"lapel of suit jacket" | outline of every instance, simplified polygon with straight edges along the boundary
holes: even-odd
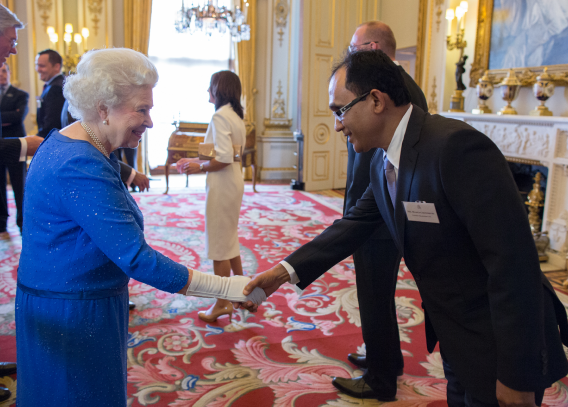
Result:
[[[414,104],[404,137],[402,146],[398,172],[395,215],[395,224],[398,238],[402,253],[404,256],[404,233],[406,221],[406,217],[403,202],[408,201],[416,164],[418,157],[418,152],[415,146],[419,141],[421,130],[425,116],[425,112]]]

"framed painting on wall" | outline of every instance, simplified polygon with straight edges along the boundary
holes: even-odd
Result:
[[[510,68],[514,69],[523,86],[530,86],[535,82],[538,75],[546,66],[557,85],[564,86],[568,84],[568,1],[564,0],[479,0],[479,7],[475,54],[470,76],[470,87],[475,87],[479,79],[486,70],[494,83],[500,83]]]

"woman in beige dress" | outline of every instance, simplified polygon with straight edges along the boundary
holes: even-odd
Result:
[[[238,222],[244,189],[244,184],[240,162],[235,162],[233,145],[244,146],[246,133],[243,118],[243,108],[240,103],[241,85],[239,77],[231,71],[221,71],[212,75],[209,90],[209,102],[214,104],[216,110],[208,127],[204,142],[214,144],[216,155],[214,159],[207,161],[196,159],[182,159],[177,162],[178,172],[188,174],[207,173],[206,189],[207,193],[205,219],[207,257],[212,260],[215,275],[229,277],[232,270],[235,275],[243,275],[238,236]],[[210,309],[198,313],[200,319],[207,322],[214,322],[219,316],[228,314],[231,319],[233,308],[230,301],[219,299]]]

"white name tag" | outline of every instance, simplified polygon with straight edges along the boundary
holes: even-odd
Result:
[[[36,96],[36,102],[37,108],[41,108],[42,102],[42,100],[40,96]]]
[[[406,212],[408,221],[426,222],[429,223],[440,223],[436,212],[435,205],[431,203],[409,202],[403,202]]]

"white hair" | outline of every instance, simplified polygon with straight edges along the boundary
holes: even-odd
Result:
[[[20,29],[24,28],[24,24],[17,18],[17,16],[6,7],[0,4],[0,34],[3,34],[6,29],[14,27],[16,29]]]
[[[69,104],[69,113],[78,120],[95,121],[98,116],[98,109],[99,103],[109,108],[119,106],[128,100],[135,91],[144,86],[150,86],[154,87],[158,80],[158,72],[153,63],[142,53],[126,48],[113,48],[109,49],[93,50],[85,53],[77,66],[77,73],[69,76],[65,82],[63,92],[65,98]]]

